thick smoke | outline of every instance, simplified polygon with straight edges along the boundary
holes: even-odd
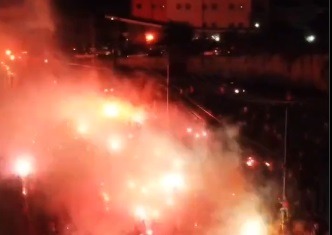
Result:
[[[189,111],[179,104],[172,104],[167,114],[165,104],[154,94],[158,88],[146,80],[144,84],[127,81],[121,87],[123,77],[116,81],[119,88],[113,88],[116,96],[109,95],[105,96],[97,81],[91,82],[83,77],[72,82],[38,84],[38,91],[32,86],[13,90],[15,96],[10,95],[2,97],[0,143],[5,159],[5,171],[7,176],[13,173],[13,165],[18,158],[28,156],[33,160],[34,168],[31,174],[31,185],[41,189],[47,200],[44,206],[50,213],[60,216],[64,224],[70,224],[80,231],[96,234],[120,234],[133,228],[137,221],[156,222],[166,234],[170,234],[170,229],[187,229],[189,233],[196,229],[202,229],[201,234],[229,233],[247,218],[258,215],[258,198],[248,191],[239,165],[240,147],[236,142],[236,128],[230,127],[223,130],[208,130],[203,123],[193,119]],[[70,75],[73,77],[78,76],[73,70]],[[30,195],[34,195],[33,188]]]
[[[32,169],[27,181],[27,200],[43,195],[43,209],[57,217],[63,234],[72,229],[82,234],[90,233],[96,235],[119,234],[143,227],[147,231],[154,230],[164,234],[171,234],[176,230],[185,231],[189,234],[239,234],[241,226],[247,221],[260,216],[258,198],[248,190],[246,180],[241,172],[240,161],[241,148],[237,143],[237,127],[228,127],[218,130],[208,129],[205,123],[196,120],[182,104],[172,103],[167,113],[165,102],[165,93],[162,88],[152,82],[145,75],[139,75],[129,79],[105,72],[101,73],[91,69],[83,68],[70,69],[65,65],[61,65],[61,73],[53,74],[53,70],[58,70],[59,63],[54,67],[50,65],[40,73],[31,74],[31,71],[39,71],[40,67],[27,69],[20,74],[18,85],[3,92],[1,96],[0,115],[0,145],[3,157],[2,176],[7,178],[16,173],[14,165],[17,160],[24,159],[31,162]],[[34,15],[28,17],[40,23],[30,25],[54,30],[48,8],[44,0],[31,1]],[[31,79],[23,86],[19,85],[22,78]]]

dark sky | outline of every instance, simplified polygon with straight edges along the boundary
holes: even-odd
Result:
[[[79,0],[54,0],[56,6],[59,10],[61,12],[65,14],[89,13],[98,14],[102,14],[109,13],[118,15],[125,16],[129,15],[130,11],[130,0],[83,0],[85,1]]]

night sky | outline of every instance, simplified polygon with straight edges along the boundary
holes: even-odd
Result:
[[[55,5],[59,10],[62,14],[81,14],[79,13],[102,14],[109,13],[124,16],[128,16],[130,13],[130,0],[83,0],[85,1],[77,0],[56,0]]]

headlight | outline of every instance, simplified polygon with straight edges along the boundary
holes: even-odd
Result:
[[[265,225],[263,220],[260,218],[253,218],[244,222],[241,227],[240,234],[241,235],[266,235],[267,233],[267,229]]]

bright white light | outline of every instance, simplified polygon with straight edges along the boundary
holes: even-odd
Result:
[[[272,165],[268,162],[265,162],[265,164],[268,168],[269,167]]]
[[[238,94],[240,91],[239,89],[234,89],[234,93]]]
[[[165,189],[165,190],[170,191],[174,190],[175,189],[180,189],[184,187],[184,181],[183,177],[179,174],[173,173],[169,174],[167,174],[167,175],[163,177],[162,182]]]
[[[112,103],[110,104],[106,104],[104,107],[104,114],[108,117],[113,117],[113,118],[118,116],[119,114],[119,109],[117,105],[116,104],[112,104]]]
[[[145,208],[141,206],[139,206],[135,209],[134,214],[134,215],[140,219],[145,220],[147,218],[147,214]]]
[[[255,28],[259,28],[260,26],[261,25],[257,22],[254,24]]]
[[[247,221],[242,225],[240,235],[266,235],[267,233],[265,226],[261,218],[255,218]]]
[[[145,34],[146,43],[147,42],[151,42],[155,39],[154,34],[150,33],[149,33]]]
[[[305,40],[309,43],[313,43],[314,42],[316,38],[315,35],[309,35],[305,37]]]
[[[110,150],[114,151],[115,152],[120,151],[122,148],[122,143],[121,139],[113,137],[113,139],[112,137],[109,141],[109,146]]]
[[[220,36],[216,34],[217,35],[212,35],[211,38],[216,41],[219,42],[220,40]]]
[[[14,165],[14,173],[18,175],[19,177],[24,178],[28,176],[32,173],[33,169],[33,166],[31,158],[29,156],[25,156],[16,160],[15,164]]]
[[[251,157],[249,157],[246,163],[248,165],[246,166],[253,167],[255,163],[255,160]]]

